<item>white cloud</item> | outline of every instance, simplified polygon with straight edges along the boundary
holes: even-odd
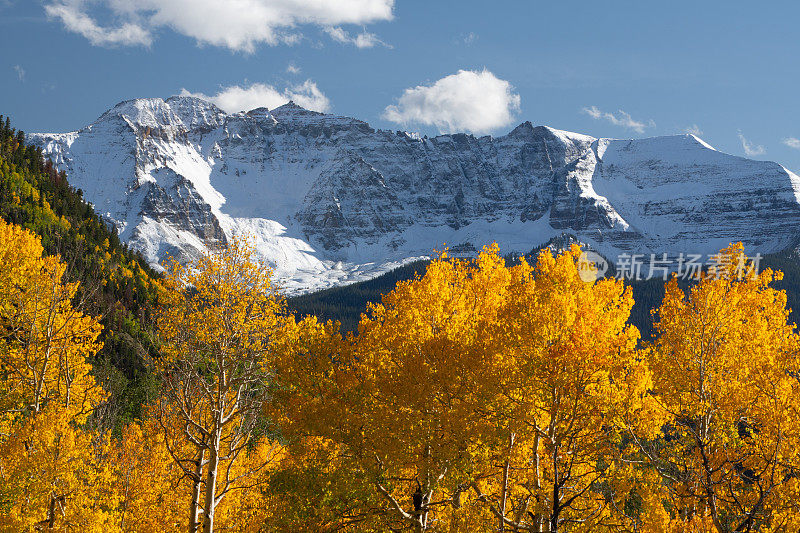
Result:
[[[84,36],[94,45],[151,45],[156,29],[167,28],[194,39],[199,43],[224,47],[236,51],[253,52],[258,44],[276,45],[283,43],[294,44],[302,37],[296,30],[301,25],[313,25],[326,28],[344,24],[364,24],[393,19],[394,0],[226,0],[136,0],[49,0],[45,7],[48,16],[61,21],[67,29]],[[97,22],[97,15],[106,12],[115,23],[110,26],[103,26]],[[364,33],[354,38],[363,44],[369,41],[371,34]]]
[[[310,80],[306,80],[303,84],[293,86],[284,90],[284,95],[302,107],[312,110],[322,112],[328,112],[331,108],[330,102],[326,95],[319,90],[316,84]]]
[[[391,46],[385,43],[372,33],[364,32],[360,33],[355,36],[352,36],[346,31],[340,27],[326,27],[325,32],[335,41],[344,44],[351,44],[359,48],[371,48],[377,45],[382,45],[391,48]]]
[[[741,142],[745,155],[750,156],[758,156],[766,154],[766,149],[760,145],[756,145],[752,144],[749,140],[745,138],[741,131],[739,131],[738,136]]]
[[[468,45],[473,43],[477,40],[478,36],[473,32],[469,32],[463,39],[463,42]]]
[[[655,122],[651,119],[645,122],[634,120],[631,115],[622,110],[618,110],[618,115],[608,112],[603,112],[595,106],[584,107],[582,111],[595,119],[601,119],[606,120],[614,125],[630,129],[640,134],[644,133],[645,129],[655,127]]]
[[[281,106],[291,100],[300,106],[314,111],[325,112],[330,111],[330,101],[319,89],[313,81],[307,79],[304,83],[286,88],[281,91],[270,85],[258,83],[245,87],[239,86],[232,86],[224,88],[215,95],[211,96],[200,93],[193,93],[185,89],[181,90],[181,96],[192,96],[204,99],[213,103],[226,112],[231,113],[242,111],[248,111],[260,107],[271,109]]]
[[[792,137],[788,137],[788,138],[783,139],[782,143],[791,148],[800,150],[800,139]]]
[[[301,72],[301,68],[297,66],[293,63],[289,63],[286,68],[286,72],[292,74],[298,74]]]
[[[520,108],[520,98],[509,82],[498,78],[488,70],[479,71],[461,70],[455,74],[447,76],[430,85],[406,89],[397,104],[386,107],[383,117],[392,122],[403,124],[416,123],[435,126],[442,133],[466,130],[475,133],[485,133],[509,125]]]
[[[13,68],[16,73],[18,77],[19,81],[24,82],[25,80],[26,73],[24,69],[24,68],[19,65],[15,65]]]
[[[152,42],[152,36],[149,30],[133,22],[125,22],[115,28],[102,27],[92,18],[83,11],[81,0],[62,0],[45,6],[45,11],[49,17],[59,19],[67,29],[88,39],[90,43],[97,46],[132,45],[150,46]]]
[[[684,129],[684,133],[691,134],[697,136],[702,136],[703,132],[697,124],[692,124],[692,125]]]

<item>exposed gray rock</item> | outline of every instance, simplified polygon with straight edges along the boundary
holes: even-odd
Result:
[[[246,113],[226,114],[208,102],[188,97],[124,101],[80,131],[66,134],[35,134],[31,136],[124,238],[156,264],[170,254],[188,261],[208,249],[222,246],[233,236],[248,235],[288,290],[304,290],[362,279],[449,244],[457,250],[473,250],[496,239],[507,252],[524,252],[566,232],[609,256],[621,252],[654,253],[712,253],[732,241],[743,240],[751,251],[772,252],[796,245],[800,216],[800,179],[779,165],[722,154],[692,135],[632,140],[599,139],[525,123],[500,138],[455,134],[419,139],[402,132],[375,130],[361,120],[308,111],[292,103],[273,110],[259,108]]]

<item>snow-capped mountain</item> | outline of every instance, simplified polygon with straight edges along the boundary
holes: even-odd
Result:
[[[713,253],[730,242],[742,240],[751,252],[774,252],[795,245],[800,224],[800,178],[776,163],[756,161],[721,153],[691,134],[633,140],[597,139],[525,122],[502,137],[456,134],[420,139],[408,133],[376,130],[360,120],[309,111],[290,103],[276,109],[227,114],[210,103],[190,96],[165,99],[140,99],[120,103],[87,127],[73,133],[29,135],[72,181],[129,245],[140,250],[154,265],[170,255],[187,260],[238,235],[248,235],[260,254],[274,266],[276,276],[288,292],[305,291],[365,279],[445,246],[472,249],[497,240],[504,252],[525,252],[563,233],[574,234],[603,253]]]

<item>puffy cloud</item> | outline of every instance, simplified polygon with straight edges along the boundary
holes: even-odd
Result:
[[[18,77],[19,81],[24,82],[25,80],[26,73],[23,67],[19,65],[15,65],[13,68]]]
[[[289,63],[286,68],[286,72],[290,74],[298,74],[301,72],[301,68],[297,66],[293,63]]]
[[[223,110],[229,113],[241,111],[248,111],[260,107],[271,109],[281,106],[291,100],[300,106],[314,111],[325,112],[330,111],[330,101],[313,81],[307,79],[304,83],[285,88],[281,91],[270,85],[257,83],[245,87],[239,86],[231,86],[224,88],[215,95],[211,96],[200,93],[193,93],[185,89],[181,90],[181,96],[192,96],[204,99],[213,103]]]
[[[782,142],[787,146],[791,148],[800,150],[800,139],[792,137],[787,137],[789,138],[784,138]]]
[[[741,142],[744,153],[748,156],[758,156],[766,154],[766,149],[760,145],[755,145],[751,143],[748,139],[746,139],[741,131],[739,131],[738,136]]]
[[[386,107],[383,116],[387,120],[402,124],[416,123],[435,126],[441,133],[460,131],[467,131],[475,133],[487,133],[512,123],[520,107],[520,97],[509,82],[498,78],[488,70],[479,71],[463,70],[443,78],[430,85],[406,89],[396,104]]]
[[[309,24],[325,28],[343,24],[366,24],[393,18],[394,0],[339,0],[335,1],[305,0],[155,0],[49,0],[45,7],[48,16],[61,21],[67,29],[84,36],[93,44],[101,46],[114,45],[150,45],[155,31],[160,28],[169,28],[181,34],[195,39],[198,43],[224,47],[237,51],[253,52],[258,44],[296,43],[301,37],[296,31],[297,26]],[[109,11],[116,25],[105,27],[97,23],[95,13]]]
[[[340,27],[328,27],[324,30],[334,41],[345,44],[352,44],[358,48],[370,48],[376,45],[382,45],[391,48],[391,46],[385,43],[372,33],[364,32],[360,33],[355,36],[352,36],[346,31]]]
[[[321,112],[326,112],[330,111],[331,105],[329,100],[325,94],[319,89],[315,83],[307,79],[304,83],[287,88],[284,92],[284,96],[288,98],[304,108]]]
[[[45,5],[45,11],[49,17],[59,19],[67,29],[88,39],[90,43],[97,46],[136,45],[150,46],[152,42],[152,36],[149,30],[133,22],[125,22],[114,28],[102,27],[91,17],[84,12],[80,0],[63,0],[58,2]]]
[[[595,106],[584,107],[582,111],[597,120],[605,120],[614,125],[630,129],[640,134],[644,133],[645,129],[655,127],[655,122],[651,119],[645,122],[634,120],[631,115],[620,109],[617,115],[609,112],[602,111]]]
[[[684,132],[690,134],[700,137],[703,133],[703,132],[697,124],[692,124],[692,125],[684,129]]]

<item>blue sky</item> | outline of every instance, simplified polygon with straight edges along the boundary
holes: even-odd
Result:
[[[360,117],[376,127],[417,131],[426,134],[455,130],[502,134],[524,120],[602,137],[628,138],[699,131],[702,138],[722,151],[777,161],[796,172],[800,170],[800,2],[679,1],[665,2],[496,0],[491,2],[463,0],[164,0],[0,0],[0,110],[26,131],[70,131],[86,125],[117,102],[136,97],[166,97],[183,92],[204,95],[227,107],[277,103],[289,97],[338,114]]]

